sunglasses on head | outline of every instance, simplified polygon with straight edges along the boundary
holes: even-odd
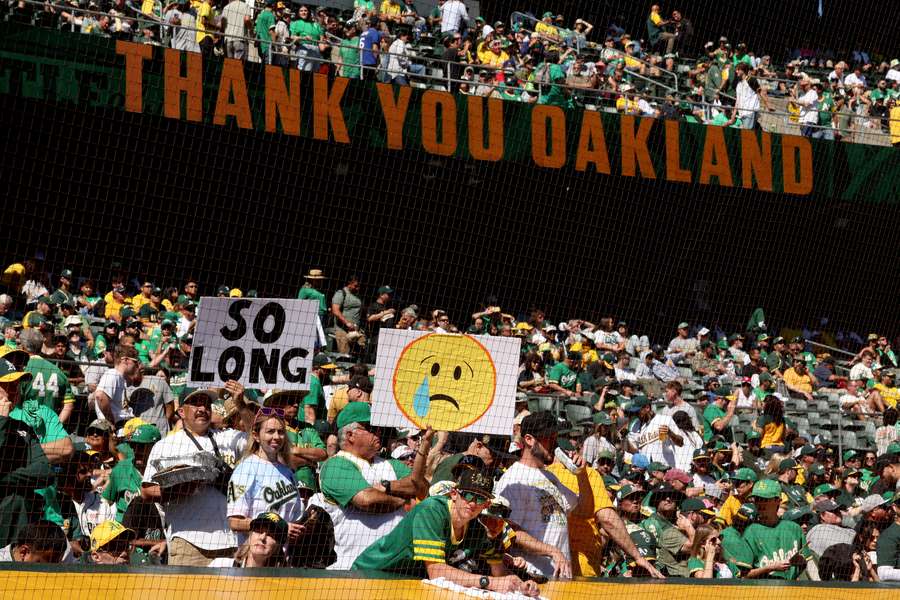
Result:
[[[285,417],[285,413],[283,409],[274,407],[263,407],[258,410],[256,415],[256,419],[259,419],[261,417],[268,417],[275,416],[283,419]]]
[[[489,500],[485,495],[473,492],[467,491],[458,492],[460,497],[467,502],[474,503],[482,504],[488,502]]]

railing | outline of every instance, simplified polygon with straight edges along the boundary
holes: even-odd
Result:
[[[424,73],[410,75],[415,80],[428,81],[435,85],[447,86],[448,92],[454,84],[478,87],[490,87],[492,92],[506,87],[492,79],[484,82],[473,79],[452,78],[451,66],[461,69],[471,67],[476,70],[498,71],[503,69],[486,65],[473,65],[445,60],[441,58],[421,56],[411,53],[401,58],[440,66],[443,72],[440,76]],[[642,92],[626,93],[617,92],[608,88],[586,88],[557,83],[528,82],[515,88],[517,94],[527,91],[529,83],[539,87],[551,85],[577,99],[589,109],[605,102],[614,103],[618,96],[656,101],[667,101],[667,98]],[[158,19],[143,14],[137,17],[115,17],[143,24],[149,24],[171,29],[181,29],[195,32],[202,31],[219,38],[244,41],[250,47],[260,41],[268,45],[268,63],[276,55],[299,58],[289,53],[274,49],[276,45],[281,46],[292,42],[277,42],[242,36],[227,35],[223,32],[206,30],[178,25],[170,25]],[[111,16],[107,13],[35,0],[19,0],[20,3],[32,5],[48,12],[63,11],[75,15]],[[680,99],[692,107],[701,108],[707,116],[716,111],[730,111],[732,107],[700,100]],[[757,118],[764,115],[781,118],[787,123],[799,126],[797,114],[779,110],[768,111],[761,109],[754,111],[739,109],[743,112],[757,112]],[[892,120],[870,115],[858,115],[854,113],[834,113],[851,121],[880,122]],[[335,61],[322,56],[304,60],[316,63],[326,63],[339,68],[347,65],[341,61]],[[382,67],[361,65],[362,49],[360,49],[360,64],[351,66],[360,68],[360,79],[364,78],[366,71],[388,71]],[[853,129],[865,136],[887,138],[888,134],[878,129],[869,130]],[[659,81],[634,73],[628,75],[643,80],[654,86],[672,90]],[[808,125],[811,129],[823,131],[834,130],[832,125]],[[379,56],[392,54],[380,51]],[[341,39],[333,36],[327,37],[332,40]],[[719,95],[734,100],[726,94]]]

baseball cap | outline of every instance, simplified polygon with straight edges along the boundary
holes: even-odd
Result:
[[[807,444],[801,447],[797,455],[801,457],[806,456],[814,456],[817,451],[815,447]]]
[[[686,513],[698,512],[707,516],[716,517],[716,512],[708,508],[704,501],[698,498],[687,498],[681,502],[680,508],[681,512]]]
[[[657,471],[666,472],[671,469],[667,464],[654,461],[647,466],[646,470],[651,473]]]
[[[141,444],[151,444],[155,443],[161,439],[161,434],[157,426],[152,424],[144,424],[136,428],[129,439],[129,442]]]
[[[710,457],[707,451],[702,448],[699,448],[693,451],[692,460],[694,461],[702,459],[709,459]]]
[[[815,487],[813,491],[813,497],[834,494],[836,495],[840,493],[840,490],[831,484],[827,483],[823,483]]]
[[[468,491],[480,494],[490,499],[493,499],[493,490],[494,482],[492,477],[488,474],[480,470],[474,469],[468,469],[461,472],[457,480],[456,485],[457,490],[462,491]]]
[[[603,412],[598,412],[592,415],[592,422],[596,425],[611,425],[612,422],[610,417],[607,413]]]
[[[596,461],[605,460],[609,460],[615,462],[615,455],[612,451],[605,450],[598,452]]]
[[[0,359],[0,383],[20,382],[21,380],[30,381],[32,377],[31,373],[17,370],[14,367],[10,362],[5,359]]]
[[[735,518],[736,517],[744,521],[752,522],[756,519],[758,512],[754,504],[750,503],[743,503],[735,514]]]
[[[761,438],[761,434],[755,430],[751,430],[745,433],[745,440],[748,441]]]
[[[808,472],[809,475],[825,475],[825,466],[819,463],[815,463],[809,467]]]
[[[97,429],[102,431],[109,432],[113,430],[113,427],[106,419],[100,418],[94,420],[88,425],[87,429]]]
[[[851,449],[844,452],[842,457],[844,462],[855,459],[859,457],[858,453],[854,450]]]
[[[218,396],[215,391],[208,389],[199,389],[191,392],[186,396],[182,402],[182,404],[191,404],[196,405],[205,404],[210,406],[218,401]]]
[[[260,514],[250,522],[250,530],[257,530],[261,529],[267,532],[281,544],[286,543],[288,535],[288,524],[281,516],[274,512],[268,511]]]
[[[137,537],[136,533],[131,529],[125,527],[120,523],[114,520],[107,520],[97,525],[92,531],[90,535],[90,548],[91,552],[96,552],[120,536],[124,536],[123,539],[133,540]]]
[[[782,460],[779,464],[778,468],[779,472],[783,472],[792,469],[796,469],[798,463],[794,459],[790,458]]]
[[[781,486],[777,481],[769,479],[763,479],[756,482],[753,487],[751,494],[751,497],[766,499],[780,498],[781,494]]]
[[[686,485],[690,484],[693,481],[689,474],[679,469],[669,469],[666,473],[664,477],[664,482],[678,481]]]
[[[392,287],[388,286],[380,286],[377,291],[378,295],[387,294],[393,295],[394,291]]]
[[[371,406],[366,402],[350,402],[339,413],[336,420],[336,425],[339,430],[352,423],[369,423],[371,419]]]
[[[222,285],[217,288],[217,295],[223,295],[227,296],[230,292],[230,288],[226,285]]]
[[[625,484],[619,488],[616,494],[616,498],[620,501],[625,499],[632,495],[639,494],[643,494],[643,491],[638,488],[634,486],[629,484]]]
[[[415,455],[415,450],[410,448],[406,445],[398,445],[391,453],[391,458],[398,460],[404,460],[409,458]]]
[[[668,496],[674,499],[676,503],[680,502],[686,495],[682,492],[677,490],[667,483],[664,483],[652,489],[651,491],[650,504],[654,505],[660,501],[663,498]]]
[[[838,511],[840,507],[834,500],[830,498],[826,498],[815,503],[814,508],[817,513]]]
[[[688,329],[689,327],[689,323],[685,322],[680,322],[677,326],[678,329]]]
[[[505,498],[501,496],[496,496],[491,499],[491,504],[481,512],[482,515],[487,516],[497,517],[505,519],[510,517],[511,511],[511,507],[509,501]]]
[[[785,512],[782,517],[785,520],[794,522],[798,522],[812,517],[813,513],[809,506],[800,506],[802,507],[793,508]]]
[[[755,482],[759,479],[755,473],[751,468],[743,467],[736,470],[730,477],[731,480],[746,482]]]
[[[315,355],[312,362],[313,368],[332,369],[336,369],[337,367],[325,353],[321,352]]]

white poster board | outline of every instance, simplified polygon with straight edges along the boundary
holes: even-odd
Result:
[[[314,300],[203,297],[199,304],[188,373],[188,386],[201,388],[220,387],[229,379],[234,379],[248,388],[266,389],[307,390],[317,335],[317,320],[318,302]]]
[[[429,425],[440,431],[459,431],[506,435],[512,434],[521,341],[517,338],[445,334],[416,331],[383,329],[379,332],[374,390],[372,394],[372,425],[424,430]]]

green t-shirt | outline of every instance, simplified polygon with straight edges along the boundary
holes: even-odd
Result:
[[[550,368],[547,374],[547,379],[549,383],[555,383],[567,390],[574,392],[578,375],[573,371],[563,362],[558,362]]]
[[[134,346],[138,354],[138,358],[142,364],[147,365],[151,362],[151,343],[147,340],[141,340],[136,342]]]
[[[322,318],[325,316],[327,309],[325,295],[319,291],[307,284],[306,284],[298,291],[297,299],[308,299],[317,300],[319,304],[319,317]],[[357,65],[358,63],[358,57],[357,59]]]
[[[141,473],[135,468],[130,458],[119,461],[110,472],[108,482],[101,495],[104,500],[116,506],[116,520],[122,523],[126,511],[132,499],[140,496],[142,477]]]
[[[741,575],[737,565],[727,560],[724,564],[728,571],[720,567],[721,563],[714,564],[713,575],[715,579],[724,578],[737,578]],[[704,561],[697,557],[691,557],[688,561],[688,569],[691,576],[698,571],[702,571],[706,568]]]
[[[882,531],[878,541],[876,550],[877,562],[877,566],[886,566],[894,568],[900,568],[900,526],[896,522]]]
[[[303,422],[299,430],[288,429],[287,434],[288,440],[291,445],[306,448],[313,448],[326,449],[326,445],[324,444],[315,428]],[[311,489],[316,492],[318,491],[318,486],[315,469],[309,466],[302,466],[295,471],[295,476],[298,482],[304,483]]]
[[[274,26],[276,22],[276,18],[272,10],[266,9],[261,12],[258,16],[255,23],[255,29],[257,37],[260,41],[260,54],[267,55],[271,40],[270,33],[270,28]]]
[[[450,456],[441,461],[435,469],[431,481],[432,484],[444,481],[454,481],[452,470],[460,461],[464,455],[464,453],[459,453]]]
[[[64,404],[74,402],[74,397],[67,376],[55,365],[49,361],[39,356],[31,356],[24,370],[32,374],[32,381],[22,386],[22,391],[26,402],[33,400],[45,406],[58,413]]]
[[[792,556],[799,554],[807,560],[811,559],[811,553],[806,543],[803,531],[799,525],[793,522],[782,520],[775,527],[770,527],[757,523],[750,524],[744,533],[744,538],[753,554],[753,568],[761,568],[778,561],[789,560]],[[795,566],[790,566],[786,571],[774,571],[768,574],[768,578],[780,578],[788,580],[796,580],[804,570]]]
[[[374,0],[354,0],[354,9],[362,8],[368,11],[374,11],[375,9]]]
[[[64,438],[68,435],[55,412],[51,408],[32,400],[28,400],[20,405],[13,408],[10,412],[9,417],[25,423],[30,426],[38,437],[40,445],[57,441]],[[64,521],[58,499],[56,482],[51,485],[34,491],[44,499],[44,519],[48,520],[62,526]]]
[[[352,462],[340,456],[334,456],[323,463],[320,470],[320,486],[323,494],[328,498],[343,507],[348,506],[355,495],[359,492],[372,486],[364,478],[356,465]],[[394,459],[388,459],[398,480],[411,474],[410,468],[403,463]]]
[[[480,558],[494,558],[496,554],[494,542],[488,538],[485,528],[476,522],[470,522],[461,540],[454,542],[451,529],[451,499],[447,496],[434,496],[426,499],[416,505],[397,525],[388,535],[380,539],[367,548],[352,565],[352,570],[378,570],[389,571],[417,577],[427,577],[426,564],[430,562],[448,564],[458,564],[465,561]]]
[[[360,78],[360,70],[359,66],[360,62],[359,37],[357,36],[352,38],[342,40],[339,46],[341,62],[343,65],[342,72],[342,76],[347,78],[356,79]],[[324,296],[322,296],[322,305],[324,308]]]
[[[819,111],[819,125],[826,126],[831,126],[832,121],[834,102],[830,95],[825,95],[818,105]]]
[[[721,531],[721,536],[723,555],[726,561],[730,561],[740,567],[748,569],[752,566],[753,560],[753,553],[741,534],[733,527],[727,527]]]
[[[291,36],[298,37],[305,42],[316,42],[323,36],[323,30],[320,24],[316,20],[308,21],[298,19],[291,22],[290,29]]]
[[[665,568],[668,575],[674,577],[689,577],[689,573],[687,561],[688,557],[687,553],[682,550],[688,538],[680,530],[658,515],[650,518],[655,519],[660,529],[659,534],[655,536],[658,544],[657,557],[659,565]]]
[[[727,413],[719,406],[713,403],[708,405],[703,412],[703,438],[706,443],[716,434],[724,437],[726,441],[733,441],[732,430],[730,426],[720,432],[716,432],[713,428],[712,423],[717,420],[725,417]]]
[[[587,371],[582,371],[577,373],[576,382],[581,385],[582,392],[593,392],[594,390],[595,378]]]
[[[547,77],[551,83],[545,87],[539,99],[539,104],[546,104],[568,107],[569,103],[562,86],[565,82],[566,76],[562,66],[554,63],[549,65],[547,72]]]
[[[316,412],[316,419],[322,418],[325,408],[325,403],[324,390],[320,380],[317,375],[313,374],[310,377],[309,391],[303,399],[303,406],[313,406]]]

